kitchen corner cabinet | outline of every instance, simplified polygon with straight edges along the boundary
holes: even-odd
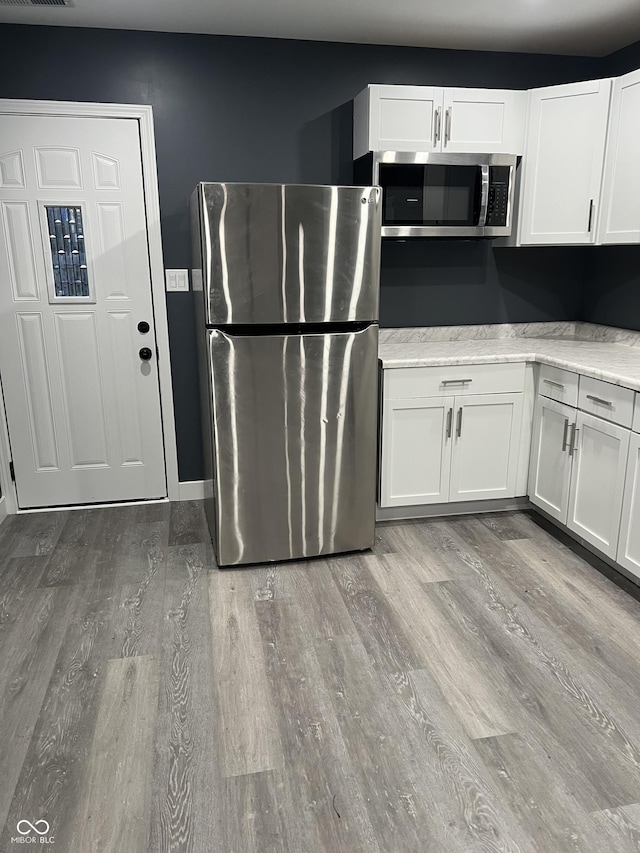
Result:
[[[640,158],[638,154],[638,140],[640,136],[640,70],[615,79],[613,85],[604,172],[601,211],[599,219],[598,242],[604,244],[640,243]]]
[[[515,497],[516,493],[523,408],[524,365],[503,365],[514,370],[492,376],[491,368],[474,366],[478,374],[469,366],[452,377],[447,368],[414,368],[384,371],[383,408],[380,477],[380,507],[411,506]],[[483,393],[470,393],[474,382]],[[505,393],[492,393],[502,383]],[[421,396],[424,390],[432,392],[430,396]]]
[[[540,395],[536,402],[530,466],[529,497],[532,503],[612,559],[616,559],[630,435],[630,430],[620,425]],[[581,391],[579,405],[603,405],[589,402],[599,398]],[[614,391],[612,387],[617,412],[625,407],[616,405],[619,396],[634,395],[629,391]],[[589,391],[593,390],[594,381],[581,377],[580,382]],[[597,383],[596,388],[606,388],[609,383]],[[603,409],[610,405],[605,399]]]
[[[529,94],[528,127],[523,162],[523,172],[520,202],[520,227],[519,244],[524,245],[582,245],[594,243],[601,185],[611,84],[610,78],[531,90]]]
[[[521,154],[523,150],[527,95],[525,91],[390,85],[370,85],[354,100],[354,160],[371,151],[443,152],[448,153],[498,153]]]

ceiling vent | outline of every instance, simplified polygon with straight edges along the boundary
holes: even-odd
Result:
[[[44,6],[57,7],[69,7],[73,5],[72,0],[0,0],[0,6],[36,6],[40,7]]]

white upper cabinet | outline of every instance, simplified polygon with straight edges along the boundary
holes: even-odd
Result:
[[[458,153],[499,153],[522,154],[527,93],[523,91],[429,87],[425,86],[370,85],[354,100],[354,160],[371,151],[445,152]]]
[[[418,86],[371,85],[357,97],[354,103],[354,160],[370,151],[417,151],[428,152],[439,150],[442,121],[443,89],[439,88]]]
[[[465,153],[505,153],[518,155],[523,153],[527,97],[526,91],[453,88],[446,88],[444,92],[442,150],[446,152]]]
[[[640,243],[640,158],[638,154],[638,141],[640,137],[640,69],[614,80],[604,174],[601,212],[597,239],[601,243]]]
[[[606,79],[537,89],[529,91],[529,118],[523,165],[523,183],[520,201],[520,244],[525,245],[564,244],[579,245],[595,243],[595,226],[599,203],[611,84],[611,79]]]

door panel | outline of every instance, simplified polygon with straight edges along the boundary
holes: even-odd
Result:
[[[617,558],[617,562],[640,578],[640,435],[632,433],[630,443],[620,536]]]
[[[640,132],[640,71],[636,71],[614,80],[603,184],[603,198],[599,229],[599,243],[640,243],[640,160],[637,149],[637,142]]]
[[[414,151],[427,152],[441,149],[441,115],[443,96],[443,90],[439,88],[420,86],[370,86],[370,150],[379,151]],[[436,111],[440,111],[440,115],[436,118]]]
[[[435,397],[398,400],[386,400],[384,404],[383,423],[382,471],[380,504],[384,507],[420,505],[446,502],[449,498],[449,481],[451,464],[453,397]]]
[[[588,244],[594,242],[602,173],[611,80],[598,80],[531,90],[527,141],[523,164],[524,180],[521,194],[522,244]]]
[[[537,400],[534,419],[529,479],[529,500],[552,517],[565,525],[567,517],[572,458],[569,453],[569,442],[575,422],[577,413],[575,409],[539,395]]]
[[[444,123],[443,150],[451,152],[522,154],[523,150],[527,95],[525,91],[453,88],[444,90]]]
[[[219,565],[281,560],[371,547],[374,539],[376,469],[377,359],[378,326],[370,326],[361,332],[296,335],[233,336],[216,329],[206,332],[212,374],[210,391],[214,430],[211,452],[214,484],[214,526]]]
[[[630,435],[631,431],[579,411],[577,419],[578,434],[574,456],[567,526],[611,558],[615,559],[617,551],[621,512]]]
[[[0,360],[19,506],[25,508],[163,497],[166,493],[163,445],[138,124],[136,120],[35,116],[4,117],[0,174]],[[151,325],[150,334],[140,335],[135,326],[143,319]],[[145,345],[154,353],[150,361],[141,361],[138,352]]]
[[[451,477],[450,501],[482,500],[511,497],[515,496],[518,458],[518,447],[522,414],[522,394],[498,394],[494,395],[471,395],[465,398],[457,397]]]
[[[203,278],[206,325],[320,323],[357,321],[374,322],[378,320],[381,201],[379,188],[263,184],[206,183],[198,185],[192,204],[199,199],[203,244]]]

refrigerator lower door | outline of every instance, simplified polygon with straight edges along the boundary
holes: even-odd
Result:
[[[207,330],[213,427],[212,440],[213,507],[210,517],[219,566],[292,559],[369,548],[374,542],[376,466],[378,327],[373,324],[360,331],[319,334],[234,336],[219,330]]]

